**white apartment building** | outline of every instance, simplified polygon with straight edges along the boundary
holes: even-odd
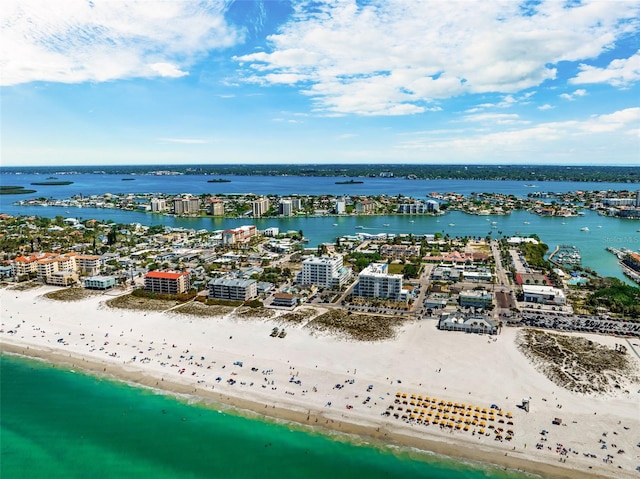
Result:
[[[336,214],[344,214],[346,211],[346,201],[344,197],[337,200],[335,206],[335,210]]]
[[[403,282],[403,276],[400,274],[388,274],[388,264],[384,263],[372,263],[359,273],[359,280],[357,288],[357,294],[362,297],[388,299],[396,301],[401,300],[403,296],[403,292],[402,288]]]
[[[242,301],[246,301],[257,296],[257,281],[250,279],[238,279],[216,278],[209,282],[209,298],[225,300]]]
[[[284,199],[280,201],[279,206],[279,214],[285,216],[291,216],[293,213],[293,206],[292,201],[287,199]]]
[[[306,259],[302,263],[302,269],[297,278],[297,283],[304,285],[314,285],[325,288],[332,288],[339,287],[345,284],[351,276],[351,269],[343,266],[343,257],[338,255],[327,257],[318,257],[312,256]]]

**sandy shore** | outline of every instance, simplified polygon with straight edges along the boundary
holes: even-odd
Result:
[[[515,347],[516,329],[506,328],[497,338],[438,331],[433,322],[415,322],[404,326],[394,340],[371,343],[345,341],[329,336],[312,335],[307,329],[286,324],[287,338],[273,338],[268,335],[279,319],[259,320],[239,319],[232,314],[215,318],[201,318],[169,312],[138,312],[109,308],[104,303],[110,296],[97,296],[76,302],[53,301],[41,296],[52,288],[43,287],[28,291],[0,290],[1,317],[0,350],[25,355],[174,393],[183,394],[218,407],[230,407],[296,423],[356,435],[374,443],[400,445],[536,473],[548,477],[639,477],[635,468],[640,464],[640,396],[639,385],[626,385],[604,396],[576,395],[557,386],[536,370]],[[486,421],[485,434],[479,434],[480,426],[469,425],[469,430],[419,424],[384,414],[390,407],[407,409],[412,394],[487,409],[496,403],[505,415]],[[489,425],[515,431],[511,441],[498,441]],[[589,335],[590,339],[613,347],[619,338]],[[517,407],[523,398],[530,398],[530,413]],[[396,404],[396,393],[406,393],[408,405]],[[562,426],[551,425],[554,417],[562,418]],[[511,413],[513,425],[506,425],[506,413]],[[634,356],[639,371],[640,361]]]

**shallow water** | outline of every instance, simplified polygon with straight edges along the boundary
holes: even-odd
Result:
[[[472,466],[463,462],[408,450],[367,445],[346,436],[323,434],[307,428],[252,418],[191,404],[171,396],[162,395],[152,391],[59,368],[37,361],[0,354],[0,477],[16,479],[51,478],[202,478],[354,478],[507,479],[517,479],[529,476],[484,465]]]

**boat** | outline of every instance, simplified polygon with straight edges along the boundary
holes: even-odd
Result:
[[[346,184],[361,184],[365,182],[357,180],[356,180],[350,179],[352,180],[340,181],[336,181],[335,184],[343,185]]]
[[[416,222],[413,220],[408,221],[411,223],[412,223]]]
[[[337,223],[333,223],[333,226],[338,226],[338,224]]]
[[[389,224],[383,224],[384,227],[388,227],[391,225]]]
[[[598,225],[597,228],[602,228],[602,225]]]
[[[497,225],[497,222],[496,221],[492,221],[491,224],[493,225]]]
[[[217,179],[213,179],[206,181],[209,183],[224,183],[231,182],[231,180],[227,179],[219,178],[215,178]]]
[[[588,227],[584,227],[580,229],[582,230],[580,231],[588,232],[589,230],[589,228]]]
[[[523,224],[530,224],[530,222],[528,221],[524,221]]]
[[[453,223],[449,223],[448,227],[449,226],[455,226],[455,224]]]
[[[356,228],[359,229],[364,229],[364,226],[360,225],[357,225]]]

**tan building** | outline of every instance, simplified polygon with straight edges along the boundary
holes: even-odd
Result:
[[[255,225],[248,225],[247,226],[243,226],[234,229],[224,230],[222,234],[222,238],[223,244],[228,245],[236,244],[241,243],[246,243],[253,237],[257,235],[257,230]]]
[[[213,197],[208,200],[209,204],[209,213],[213,216],[224,216],[225,210],[223,199]]]
[[[265,197],[260,198],[252,202],[252,213],[254,217],[259,217],[263,215],[268,211],[270,206],[269,199]]]
[[[153,293],[172,294],[178,294],[188,292],[190,288],[190,274],[187,272],[165,271],[149,271],[144,278],[145,290]]]
[[[96,276],[100,274],[101,269],[101,265],[100,256],[96,255],[77,255],[76,258],[76,262],[77,268],[81,274],[85,274],[91,276]]]

